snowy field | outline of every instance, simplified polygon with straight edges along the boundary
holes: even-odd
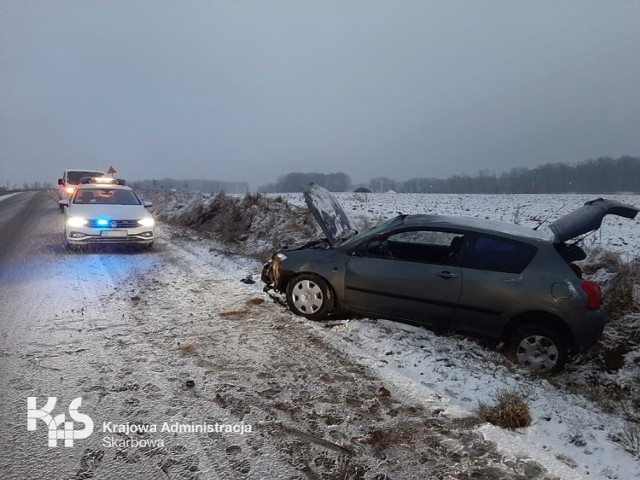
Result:
[[[369,225],[389,218],[398,214],[430,214],[457,215],[490,219],[536,227],[540,223],[546,224],[578,208],[588,201],[599,197],[599,195],[491,195],[453,194],[333,193],[339,202],[356,223]],[[590,248],[601,248],[615,251],[625,255],[636,256],[640,253],[640,217],[633,220],[610,216],[605,218],[602,228],[584,240],[583,246]],[[614,200],[640,207],[640,195],[631,194],[627,195],[600,195],[605,198]],[[291,205],[305,206],[302,194],[281,194]]]
[[[561,478],[610,478],[623,479],[640,478],[640,462],[611,441],[611,434],[624,428],[619,415],[604,414],[582,397],[566,394],[552,386],[549,382],[505,363],[500,355],[483,349],[470,340],[440,337],[424,330],[382,320],[356,320],[344,322],[333,329],[335,342],[350,350],[357,358],[413,386],[418,391],[431,391],[443,397],[452,411],[474,411],[480,401],[491,404],[494,395],[499,390],[517,388],[526,399],[534,419],[530,427],[513,433],[487,424],[480,428],[484,435],[515,456],[531,455]],[[399,213],[409,214],[424,213],[471,216],[535,226],[542,222],[550,222],[592,200],[597,195],[450,195],[337,193],[336,198],[357,223],[368,224],[389,218]],[[640,254],[640,217],[633,220],[610,216],[606,217],[600,230],[586,238],[582,244],[589,250],[600,248],[617,252],[630,259]],[[640,195],[609,195],[605,197],[640,207]],[[289,194],[284,197],[292,204],[304,206],[302,194]],[[572,377],[570,365],[560,376]],[[639,382],[640,378],[634,377],[628,382]]]
[[[531,427],[512,431],[505,430],[484,423],[475,429],[493,442],[508,456],[534,459],[547,468],[550,475],[565,479],[597,478],[626,480],[640,477],[640,461],[612,439],[626,431],[623,412],[602,412],[600,407],[555,385],[560,383],[580,382],[584,374],[571,365],[554,379],[541,378],[509,363],[500,355],[482,347],[470,339],[436,335],[426,330],[377,319],[354,319],[327,323],[310,323],[313,329],[338,348],[372,369],[406,395],[439,405],[443,416],[463,417],[473,413],[481,401],[493,405],[495,393],[505,389],[516,389],[526,399],[533,419]],[[534,226],[542,222],[551,221],[598,196],[570,195],[466,195],[364,194],[344,193],[335,195],[357,224],[367,226],[400,213],[437,213],[487,218]],[[600,231],[586,239],[583,246],[613,250],[628,257],[637,256],[640,249],[640,219],[607,218]],[[253,287],[258,295],[262,287],[259,281],[260,263],[245,257],[230,257],[229,262],[216,264],[222,274],[238,280],[249,275],[258,281]],[[193,236],[193,247],[206,265],[211,254],[211,240]],[[607,197],[640,207],[640,195],[617,195]],[[292,205],[304,207],[302,194],[282,194],[283,198]],[[626,374],[629,387],[637,390],[640,379],[636,369]],[[290,314],[292,322],[306,321]]]

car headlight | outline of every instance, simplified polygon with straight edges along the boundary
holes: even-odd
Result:
[[[87,224],[87,220],[81,217],[69,217],[67,221],[67,225],[71,227],[81,227]]]
[[[155,221],[153,218],[149,217],[145,218],[144,218],[138,221],[138,224],[144,227],[152,227],[155,225]]]

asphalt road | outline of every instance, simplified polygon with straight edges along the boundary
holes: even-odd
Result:
[[[506,458],[473,430],[477,418],[447,418],[436,398],[416,398],[329,345],[318,330],[265,299],[258,286],[246,285],[216,272],[217,252],[203,258],[192,241],[167,226],[160,226],[155,250],[149,253],[106,247],[68,253],[62,246],[63,219],[53,193],[22,193],[0,202],[0,479],[220,479],[311,479],[548,478],[543,467],[527,459]],[[32,410],[34,430],[29,430],[28,397],[36,397]],[[46,406],[48,397],[56,397],[55,407]]]
[[[70,421],[68,407],[73,398],[83,397],[85,404],[98,398],[86,394],[83,383],[99,375],[97,364],[110,363],[107,350],[91,346],[93,332],[102,324],[106,329],[117,320],[106,314],[104,297],[129,276],[142,273],[149,263],[130,255],[124,269],[121,254],[114,252],[79,254],[66,252],[62,244],[63,217],[58,208],[54,193],[30,192],[16,195],[0,202],[0,386],[0,470],[2,478],[72,478],[81,468],[84,448],[64,448],[59,440],[57,448],[47,448],[47,426],[39,419],[36,431],[27,431],[27,397],[39,396],[38,409],[43,407],[47,397],[58,397],[58,404],[52,412],[52,416],[66,413],[66,420]],[[90,359],[81,354],[91,351]]]

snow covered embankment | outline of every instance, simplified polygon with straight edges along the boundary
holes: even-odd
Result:
[[[389,368],[413,385],[418,396],[426,385],[448,400],[452,406],[472,412],[478,401],[489,402],[497,389],[518,386],[526,396],[534,417],[533,426],[525,429],[527,440],[523,444],[520,434],[483,427],[484,434],[508,450],[510,444],[521,446],[511,452],[517,456],[528,448],[540,447],[541,453],[536,458],[563,478],[628,478],[638,472],[637,460],[623,450],[638,456],[639,448],[632,442],[639,409],[633,406],[638,403],[640,371],[638,340],[631,346],[629,340],[640,339],[640,335],[626,335],[626,331],[637,324],[639,278],[631,276],[631,310],[607,326],[603,342],[587,354],[574,360],[563,373],[550,381],[533,377],[518,368],[503,365],[492,352],[477,348],[473,342],[463,342],[465,354],[450,354],[461,347],[455,339],[436,336],[429,332],[409,334],[378,321],[347,320],[343,328],[332,329],[329,335],[332,342],[379,370]],[[155,213],[159,219],[208,232],[244,254],[266,253],[284,245],[303,242],[321,236],[296,194],[294,200],[288,197],[241,197],[195,195],[168,192],[151,199],[156,203]],[[401,212],[413,213],[421,204],[404,205],[400,198],[382,207],[378,201],[350,197],[341,200],[360,225],[372,224]],[[591,265],[584,265],[586,273],[605,284],[605,297],[611,297],[607,288],[615,283],[613,279],[624,263],[609,262],[604,264],[600,256],[592,256]],[[602,226],[609,240],[601,243],[617,246],[616,238],[635,239],[636,221]],[[513,198],[513,220],[548,216],[546,202],[538,199],[539,213],[530,202],[524,209],[519,198]],[[549,462],[549,454],[575,475],[571,475]],[[475,362],[463,362],[464,358],[481,358],[482,368],[474,368]],[[508,216],[507,199],[503,198],[504,207],[500,217]],[[416,341],[422,346],[433,342],[432,347],[417,349]],[[460,205],[460,200],[452,196],[449,200]],[[617,343],[622,339],[625,346],[620,350]],[[451,213],[443,203],[441,210]]]

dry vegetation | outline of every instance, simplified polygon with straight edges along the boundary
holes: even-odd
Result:
[[[275,250],[297,244],[307,238],[313,238],[317,235],[318,229],[308,209],[291,206],[280,197],[270,198],[260,194],[247,194],[243,197],[230,196],[223,193],[211,196],[188,194],[178,192],[168,195],[164,192],[155,199],[152,191],[144,195],[160,207],[156,209],[160,213],[156,214],[159,219],[168,223],[189,227],[212,235],[217,239],[241,253],[265,259]]]
[[[613,319],[639,311],[639,302],[637,289],[639,284],[640,276],[640,258],[636,258],[628,262],[620,262],[617,270],[614,274],[609,283],[603,305],[605,309]],[[636,336],[633,341],[640,341],[640,337]]]
[[[480,401],[476,413],[482,419],[494,425],[511,430],[526,427],[530,425],[532,420],[528,407],[521,393],[514,390],[498,390],[494,396],[495,404],[489,405]]]
[[[624,364],[624,358],[613,358],[616,356],[621,357],[640,347],[640,257],[625,261],[620,256],[609,252],[599,252],[590,263],[584,266],[584,273],[595,280],[603,286],[603,308],[609,317],[602,340],[594,351],[599,357],[605,370],[610,371],[619,370]]]
[[[581,265],[585,276],[600,283],[603,288],[603,307],[610,318],[602,339],[597,346],[574,359],[563,373],[550,379],[559,389],[582,396],[596,403],[606,412],[623,412],[626,424],[610,439],[640,457],[640,258],[625,260],[615,253],[601,250],[590,253],[588,260]],[[277,249],[302,243],[320,236],[319,230],[307,209],[292,206],[282,199],[249,194],[243,197],[229,196],[223,193],[213,196],[175,192],[169,196],[164,192],[155,198],[151,191],[144,196],[158,205],[159,219],[165,222],[188,227],[210,235],[223,242],[235,252],[264,259]],[[501,391],[496,394],[495,405],[480,404],[477,413],[482,419],[505,428],[523,428],[531,423],[529,411],[522,395],[512,391]],[[220,316],[241,316],[249,313],[245,307],[237,311],[221,312]],[[380,432],[372,432],[370,440],[375,441]],[[183,353],[190,353],[191,348],[186,346]],[[513,220],[517,223],[519,211]]]
[[[618,431],[610,436],[610,440],[620,445],[627,451],[640,458],[640,258],[624,259],[619,255],[604,250],[591,255],[589,262],[582,267],[585,275],[597,281],[603,288],[603,306],[609,317],[602,338],[596,347],[586,352],[577,359],[572,367],[575,371],[570,375],[558,377],[554,382],[558,387],[570,392],[579,394],[599,405],[603,411],[617,414],[622,417],[623,422]]]
[[[187,343],[178,343],[178,346],[182,353],[187,354],[194,353],[197,349],[199,345],[195,342],[189,342]]]

